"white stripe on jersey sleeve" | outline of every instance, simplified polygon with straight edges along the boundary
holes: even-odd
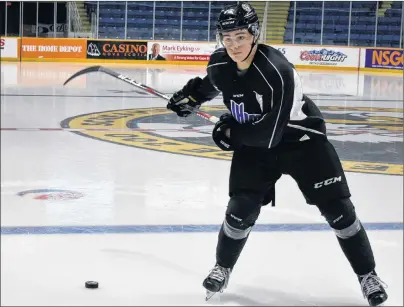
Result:
[[[293,128],[305,131],[308,131],[316,134],[323,135],[325,134],[321,132],[313,129],[304,127],[305,126],[296,125],[288,123],[287,126]]]
[[[255,64],[254,62],[253,65],[258,71],[261,75],[269,87],[270,87],[272,95],[271,100],[271,110],[273,107],[273,92],[274,92],[272,87],[263,74],[260,70]],[[255,123],[257,123],[256,121]]]
[[[207,68],[209,68],[215,66],[227,64],[227,62],[221,62],[219,63],[215,63],[207,66]]]
[[[279,110],[275,123],[273,131],[269,144],[268,148],[271,148],[272,142],[275,135],[276,130],[279,118],[282,108],[283,101],[284,95],[284,82],[282,77],[279,71],[275,66],[266,56],[261,50],[259,50],[260,52],[274,68],[277,72],[280,78],[282,86],[282,92],[280,106]]]
[[[290,120],[299,120],[303,119],[307,117],[302,111],[302,107],[305,102],[304,100],[303,102],[303,94],[302,83],[300,77],[296,71],[297,70],[293,69],[295,87],[294,92],[293,105],[290,114]]]

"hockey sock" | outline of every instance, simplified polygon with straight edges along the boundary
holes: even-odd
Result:
[[[338,240],[343,252],[350,263],[354,271],[358,275],[362,275],[367,274],[375,269],[375,262],[373,252],[366,232],[361,223],[361,228],[358,233],[351,237],[345,239],[337,237]]]
[[[248,238],[248,236],[242,239],[238,240],[233,239],[229,237],[224,234],[223,224],[218,235],[218,240],[216,252],[216,256],[217,264],[223,267],[228,268],[233,268],[239,257]]]

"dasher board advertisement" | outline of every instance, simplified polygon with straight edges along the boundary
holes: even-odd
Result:
[[[0,58],[17,59],[18,57],[18,38],[9,38],[1,37],[0,40]]]
[[[197,62],[201,61],[205,62],[210,60],[210,55],[215,51],[215,43],[203,43],[169,42],[162,42],[148,42],[148,48],[147,59],[154,61],[193,61]]]
[[[367,68],[392,69],[397,70],[403,70],[403,50],[398,49],[382,48],[366,48],[364,55],[365,60],[364,61],[364,67]]]
[[[299,45],[270,45],[280,51],[281,51],[292,64],[297,65],[328,67],[342,67],[357,68],[359,64],[359,60],[360,48],[356,48],[335,46],[321,46]]]
[[[100,40],[87,40],[87,59],[120,59],[131,60],[129,59],[138,60],[146,60],[147,56],[147,41],[122,41]]]
[[[27,38],[23,37],[25,38],[21,38],[21,58],[38,59],[85,59],[86,41],[85,39],[63,38]]]

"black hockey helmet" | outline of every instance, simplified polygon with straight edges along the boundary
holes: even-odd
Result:
[[[219,33],[220,37],[223,32],[233,31],[239,29],[247,29],[249,33],[254,36],[254,44],[257,40],[259,35],[259,20],[257,15],[253,7],[247,3],[243,2],[236,5],[230,6],[221,11],[216,24],[218,35]]]

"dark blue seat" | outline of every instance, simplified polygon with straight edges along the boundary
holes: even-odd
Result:
[[[182,39],[191,41],[206,40],[216,41],[215,23],[222,8],[237,2],[215,1],[210,2],[191,1],[183,2],[181,7],[181,1],[162,1],[154,2],[140,1],[127,3],[127,37],[133,39],[151,39],[153,35],[153,16],[157,17],[154,23],[155,34],[154,39],[179,40],[181,31],[180,26],[182,17]],[[324,5],[323,36],[322,40],[323,44],[347,44],[348,26],[351,30],[350,37],[350,45],[373,46],[377,19],[377,45],[384,46],[399,45],[399,39],[402,14],[402,1],[394,1],[383,17],[376,17],[377,3],[372,1],[356,1],[352,2],[351,24],[349,25],[349,1],[326,1]],[[293,35],[293,18],[296,13],[295,43],[314,44],[320,44],[322,2],[308,1],[298,1],[294,13],[294,2],[291,2],[288,13],[284,42],[291,42]],[[124,32],[126,2],[101,2],[99,16],[99,35],[112,38],[122,37]],[[96,10],[96,4],[86,1],[85,6],[89,15]],[[210,15],[210,31],[208,36],[209,17]],[[209,14],[209,5],[211,9]]]

